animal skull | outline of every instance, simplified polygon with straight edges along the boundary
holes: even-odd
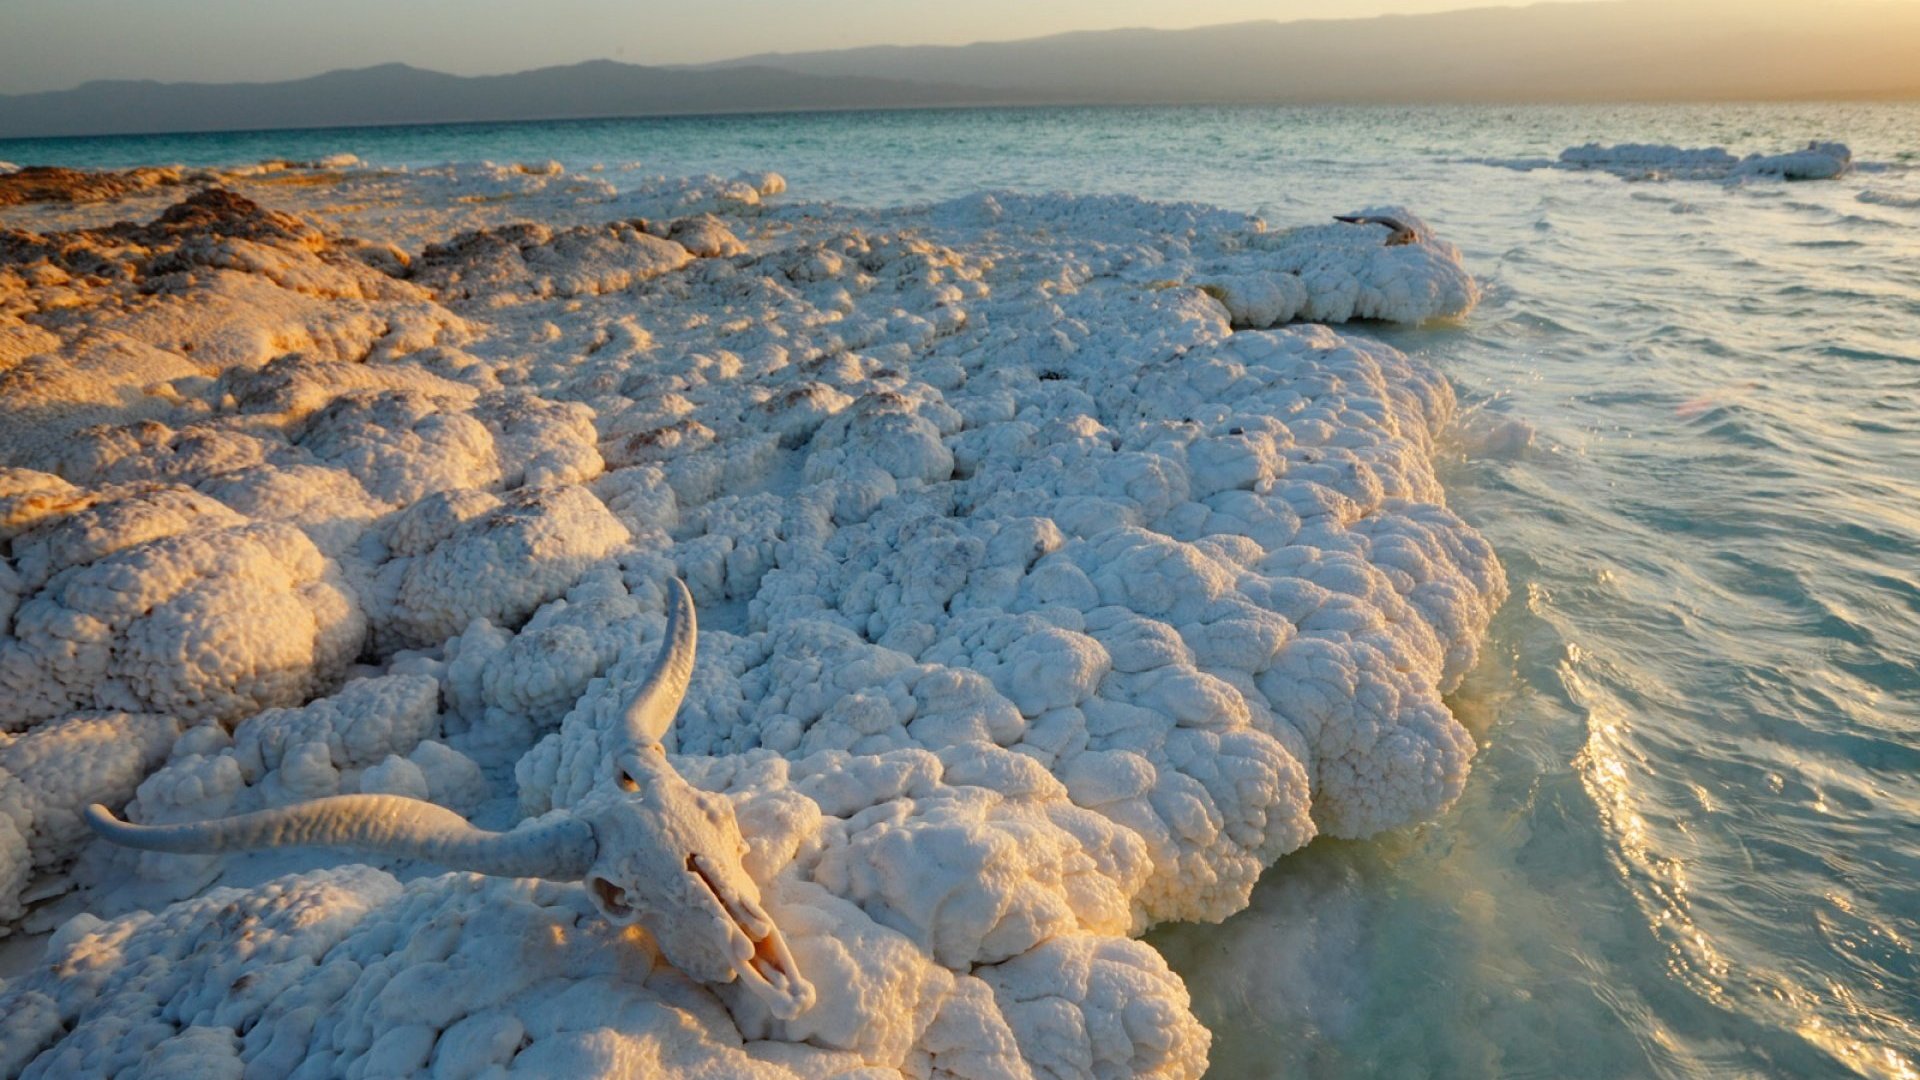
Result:
[[[502,834],[478,829],[453,812],[421,800],[385,795],[345,795],[202,823],[152,827],[127,824],[98,803],[87,808],[86,820],[103,838],[138,849],[184,853],[207,853],[301,846],[320,846],[407,857],[484,874],[585,882],[592,904],[612,922],[646,928],[667,960],[693,978],[721,984],[737,979],[779,1018],[791,1019],[813,1004],[816,992],[800,974],[784,939],[760,903],[758,887],[741,863],[747,848],[727,798],[691,786],[669,763],[661,741],[677,714],[692,674],[697,633],[693,602],[677,578],[669,592],[667,633],[654,667],[626,709],[613,758],[614,785],[596,789],[570,810]]]

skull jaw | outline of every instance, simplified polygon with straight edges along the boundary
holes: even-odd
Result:
[[[815,988],[799,972],[783,936],[776,927],[765,937],[752,942],[754,953],[746,962],[736,968],[740,984],[751,993],[778,1019],[791,1021],[812,1007],[816,1000]]]
[[[777,1018],[791,1021],[815,1003],[816,991],[800,974],[783,935],[755,902],[744,898],[727,901],[703,872],[695,875],[709,888],[716,908],[713,931],[724,938],[726,945],[716,948],[688,948],[705,936],[684,925],[676,927],[660,926],[633,903],[632,893],[601,874],[590,875],[586,883],[592,903],[605,919],[619,926],[640,925],[653,939],[656,947],[672,966],[698,981],[715,984],[738,983]]]

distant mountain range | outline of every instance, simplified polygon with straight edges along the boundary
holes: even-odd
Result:
[[[395,63],[264,85],[99,81],[62,91],[0,97],[0,138],[785,110],[995,104],[1564,102],[1920,98],[1920,5],[1836,0],[1789,11],[1725,0],[1615,0],[1361,19],[1250,23],[1185,30],[1114,30],[962,46],[881,47],[758,56],[698,66],[649,67],[602,61],[495,76],[455,76]]]
[[[974,91],[932,83],[852,76],[817,76],[751,65],[704,71],[640,66],[602,60],[496,76],[456,76],[395,63],[273,83],[163,83],[151,81],[94,81],[71,90],[0,96],[0,138],[296,128],[444,122],[503,121],[716,112],[936,105],[964,99]]]
[[[1182,30],[1125,30],[1066,34],[1024,41],[959,46],[881,47],[748,57],[701,68],[707,70],[760,66],[822,76],[861,76],[951,83],[1052,103],[1228,103],[1613,102],[1920,97],[1920,4],[1831,0],[1788,5],[1750,0],[1615,0],[1357,19],[1256,22]]]

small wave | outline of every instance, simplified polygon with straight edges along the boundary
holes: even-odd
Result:
[[[1463,416],[1457,427],[1457,436],[1463,450],[1471,457],[1510,460],[1526,455],[1534,448],[1538,435],[1536,427],[1524,419],[1478,411]]]
[[[1864,189],[1855,196],[1858,201],[1869,204],[1911,209],[1920,209],[1920,193],[1906,193],[1875,189]]]
[[[1468,157],[1453,159],[1442,159],[1442,163],[1459,164],[1475,164],[1518,171],[1530,171],[1553,168],[1557,165],[1555,159],[1546,157],[1506,158],[1486,157]]]
[[[1844,360],[1868,362],[1913,363],[1913,357],[1891,352],[1836,344],[1831,344],[1819,349],[1821,355]]]

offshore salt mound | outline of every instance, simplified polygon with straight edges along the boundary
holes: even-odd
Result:
[[[1561,152],[1557,167],[1586,171],[1602,171],[1628,179],[1668,179],[1734,181],[1749,178],[1774,178],[1788,180],[1831,180],[1848,172],[1853,166],[1851,150],[1842,143],[1813,141],[1800,150],[1777,154],[1754,154],[1739,158],[1722,148],[1687,148],[1649,144],[1624,144],[1608,147],[1594,142]]]
[[[775,177],[746,181],[650,181],[610,202],[674,216],[443,231],[430,252],[348,237],[225,191],[200,194],[153,223],[0,240],[0,688],[12,703],[0,744],[0,918],[33,931],[25,900],[71,890],[44,963],[0,988],[0,1072],[9,1075],[536,1075],[834,1077],[1199,1076],[1209,1044],[1177,976],[1135,935],[1163,919],[1218,920],[1242,908],[1261,869],[1321,833],[1355,838],[1434,817],[1460,793],[1474,745],[1441,700],[1469,667],[1506,583],[1489,545],[1446,508],[1431,456],[1455,402],[1439,374],[1390,348],[1314,326],[1238,330],[1295,316],[1424,320],[1464,313],[1472,282],[1429,228],[1391,248],[1383,226],[1332,224],[1281,232],[1243,214],[1130,199],[996,194],[897,212],[777,204]],[[133,853],[90,842],[77,811],[98,800],[146,824],[196,820],[350,792],[425,797],[500,827],[571,805],[600,783],[611,721],[656,652],[667,576],[686,579],[702,612],[699,664],[669,747],[682,774],[731,800],[750,847],[744,859],[819,1001],[780,1020],[736,986],[701,986],[665,964],[647,936],[600,921],[579,885],[477,878],[323,855],[201,857]]]
[[[1731,183],[1749,179],[1779,179],[1791,181],[1835,179],[1856,167],[1850,149],[1843,143],[1813,141],[1800,150],[1776,154],[1752,154],[1741,158],[1720,147],[1686,148],[1661,144],[1622,144],[1610,146],[1594,143],[1563,150],[1558,158],[1482,159],[1483,163],[1524,171],[1547,169],[1604,172],[1624,179],[1640,181],[1683,180]]]

